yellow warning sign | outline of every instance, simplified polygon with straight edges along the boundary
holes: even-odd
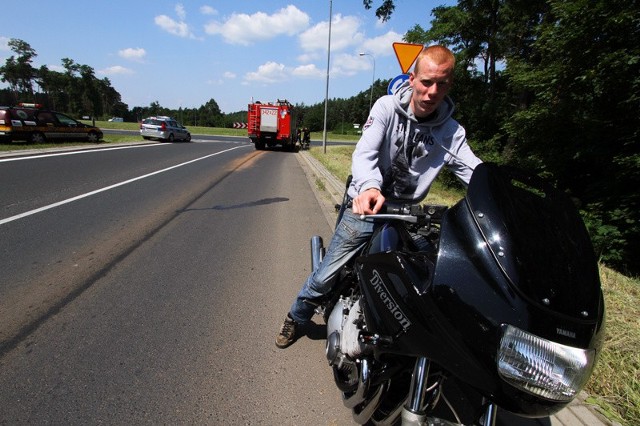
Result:
[[[402,73],[406,74],[415,61],[424,46],[421,44],[416,44],[395,42],[393,45],[394,50],[402,71]]]

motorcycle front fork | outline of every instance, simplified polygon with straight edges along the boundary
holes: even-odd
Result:
[[[435,403],[438,395],[437,390],[428,391],[427,384],[427,380],[429,372],[430,361],[424,357],[419,357],[415,364],[408,398],[402,411],[401,417],[403,426],[421,426],[428,425],[427,412],[430,406]],[[497,406],[493,403],[489,403],[482,418],[480,420],[480,424],[484,426],[495,426],[497,410]]]

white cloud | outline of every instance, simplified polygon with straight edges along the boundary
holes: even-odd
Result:
[[[319,60],[322,57],[326,58],[326,52],[324,56],[321,55],[317,52],[307,52],[309,53],[304,53],[298,56],[297,59],[300,63],[307,63]]]
[[[142,62],[146,54],[145,49],[141,48],[127,48],[119,51],[118,54],[122,58],[138,62]]]
[[[257,71],[247,73],[244,78],[245,82],[256,82],[269,84],[281,82],[287,80],[289,74],[285,66],[285,65],[271,61],[259,66]]]
[[[66,71],[66,69],[61,65],[54,64],[52,65],[47,65],[47,67],[50,71],[54,71],[59,72],[61,73]]]
[[[223,73],[221,78],[215,79],[210,79],[205,82],[209,85],[223,85],[228,84],[227,80],[237,79],[237,75],[235,73],[228,71],[227,71]]]
[[[308,15],[291,4],[271,15],[262,12],[258,12],[251,15],[245,14],[233,14],[224,22],[213,21],[205,25],[205,32],[210,35],[221,35],[227,43],[245,45],[249,45],[257,41],[270,39],[283,34],[291,36],[299,32],[308,27],[310,19]]]
[[[185,21],[186,17],[186,12],[184,6],[180,3],[179,3],[175,6],[175,10],[178,17],[181,21]]]
[[[351,76],[365,70],[369,70],[373,67],[371,59],[364,58],[360,57],[358,53],[353,54],[347,53],[332,54],[330,66],[330,77],[345,76]],[[326,61],[321,69],[314,64],[307,64],[296,67],[290,74],[295,77],[321,79],[326,78]]]
[[[99,74],[108,75],[127,75],[134,74],[133,70],[118,65],[116,66],[108,67],[108,68],[101,70],[98,71]]]
[[[331,75],[344,75],[349,76],[354,75],[358,72],[369,69],[371,69],[372,63],[371,59],[361,57],[357,54],[349,54],[343,53],[335,56],[331,65]]]
[[[292,75],[297,77],[318,79],[326,77],[326,70],[321,70],[317,68],[315,64],[307,64],[309,65],[304,65],[296,67],[291,73]]]
[[[348,47],[357,45],[363,42],[364,38],[364,34],[360,32],[361,22],[358,18],[351,16],[343,17],[340,13],[333,17],[331,28],[331,52],[347,49]],[[299,38],[299,42],[302,49],[306,51],[315,51],[319,50],[326,51],[328,43],[329,22],[325,21],[318,24],[301,34]]]
[[[187,23],[182,21],[179,22],[165,15],[159,15],[154,18],[155,24],[165,31],[171,34],[181,37],[193,37],[191,32]]]
[[[218,11],[212,7],[207,5],[203,5],[205,6],[201,6],[200,10],[201,14],[206,15],[217,15],[218,13]]]
[[[404,35],[392,31],[390,31],[385,34],[371,39],[368,39],[361,44],[359,52],[364,52],[372,54],[376,57],[389,56],[394,55],[393,44],[395,42],[404,42],[402,38]]]
[[[0,51],[10,51],[10,49],[8,45],[10,38],[2,36],[0,36]]]

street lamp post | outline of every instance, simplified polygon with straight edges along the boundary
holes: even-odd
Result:
[[[330,69],[330,58],[331,36],[332,7],[332,0],[329,0],[329,21],[328,36],[327,59],[326,86],[325,93],[324,119],[323,140],[323,153],[326,153],[327,131],[327,124],[328,102],[329,83]]]
[[[371,110],[372,106],[372,96],[375,79],[375,59],[374,55],[369,53],[362,52],[358,54],[360,55],[358,56],[370,56],[372,59],[373,65],[372,82],[370,92],[370,106],[369,110]]]

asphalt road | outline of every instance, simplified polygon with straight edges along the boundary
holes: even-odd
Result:
[[[295,154],[272,151],[257,151],[243,139],[182,144],[164,144],[0,161],[0,272],[0,424],[204,424],[333,425],[352,424],[349,411],[343,407],[325,359],[322,326],[309,329],[308,336],[284,351],[276,348],[273,340],[283,317],[309,269],[308,237],[314,233],[328,238],[331,232]]]

